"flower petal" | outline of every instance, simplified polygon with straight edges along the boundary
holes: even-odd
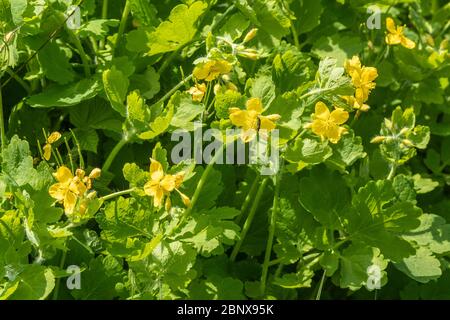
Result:
[[[52,132],[47,139],[47,143],[50,144],[52,144],[59,140],[61,137],[61,133],[60,133],[56,131],[57,132]]]
[[[327,122],[323,120],[319,119],[315,119],[317,120],[314,120],[311,126],[312,131],[317,135],[324,137],[326,136]]]
[[[159,181],[163,178],[164,175],[163,168],[160,162],[151,158],[150,171],[151,180],[160,182]]]
[[[45,146],[44,144],[43,151],[43,156],[46,161],[49,161],[51,157],[52,149],[52,148],[51,144],[46,144]]]
[[[332,122],[338,125],[340,125],[344,123],[348,120],[349,116],[349,113],[343,109],[341,108],[336,108],[335,110],[331,112],[330,119]]]
[[[161,188],[167,193],[169,193],[175,189],[176,183],[176,177],[172,175],[167,175],[161,180],[160,184]]]
[[[401,43],[401,36],[397,34],[393,34],[391,33],[386,35],[386,43],[390,45],[396,45]]]
[[[253,127],[253,125],[256,120],[256,114],[253,113],[255,112],[250,112],[246,110],[233,110],[235,111],[231,113],[229,117],[231,121],[235,126],[243,128],[245,130],[247,130]],[[233,109],[235,108],[230,108]]]
[[[263,109],[262,103],[260,99],[258,98],[252,98],[246,101],[246,109],[249,111],[254,111],[258,113],[258,114],[262,113]]]
[[[55,174],[54,172],[54,175],[57,181],[64,183],[66,183],[70,181],[73,177],[72,172],[67,167],[63,166],[61,166],[61,168],[60,166]]]
[[[402,37],[401,38],[401,45],[406,48],[409,49],[414,49],[416,45],[415,42],[404,36]]]
[[[59,201],[63,201],[68,190],[68,185],[63,183],[55,183],[57,184],[53,184],[49,189],[49,193],[51,197]]]
[[[315,108],[314,118],[323,120],[327,121],[329,119],[330,113],[329,109],[328,108],[323,102],[320,101],[316,103]]]
[[[73,213],[77,201],[77,197],[71,192],[67,192],[65,196],[63,205],[64,205],[65,212],[66,214],[70,214]]]
[[[396,33],[396,27],[395,23],[393,19],[389,17],[387,17],[386,20],[386,29],[391,33]]]

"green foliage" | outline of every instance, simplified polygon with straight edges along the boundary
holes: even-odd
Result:
[[[246,299],[428,299],[449,299],[450,215],[450,104],[449,5],[444,0],[430,1],[295,0],[84,1],[81,6],[82,24],[72,30],[64,22],[69,1],[0,1],[0,300],[72,299],[77,300]],[[389,16],[416,46],[388,43],[386,20]],[[381,29],[367,29],[369,5],[381,7]],[[230,129],[257,130],[258,136]],[[79,275],[80,287],[67,285]],[[226,140],[226,149],[221,148],[219,141]],[[208,142],[209,129],[216,130]]]

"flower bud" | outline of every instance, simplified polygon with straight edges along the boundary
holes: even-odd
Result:
[[[256,35],[258,30],[257,28],[254,28],[250,30],[246,35],[243,41],[243,43],[246,43],[252,40]]]
[[[403,139],[402,142],[403,145],[407,147],[412,147],[414,146],[412,142],[411,141],[407,139]]]
[[[373,138],[370,142],[371,143],[380,143],[384,141],[385,141],[386,137],[384,136],[377,136]]]
[[[96,179],[100,177],[101,175],[101,169],[97,168],[94,168],[89,175],[89,178],[92,179]]]

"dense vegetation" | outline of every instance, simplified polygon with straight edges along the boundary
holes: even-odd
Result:
[[[1,136],[0,213],[0,299],[450,299],[450,273],[450,59],[450,3],[445,0],[157,0],[0,0],[0,132]],[[236,155],[227,153],[231,145],[241,146]],[[188,139],[187,148],[180,150],[181,137]]]

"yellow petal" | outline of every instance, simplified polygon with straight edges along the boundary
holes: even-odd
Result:
[[[63,183],[55,183],[57,184],[53,184],[49,189],[49,193],[51,197],[59,201],[63,201],[68,190],[68,185]]]
[[[170,211],[170,210],[172,206],[171,201],[169,195],[166,199],[165,204],[165,209],[166,211]]]
[[[361,78],[363,83],[367,83],[372,82],[378,77],[378,73],[376,68],[372,67],[364,67],[362,71],[362,73]]]
[[[401,38],[401,45],[406,48],[409,49],[414,49],[416,45],[414,41],[411,40],[404,36],[402,37]]]
[[[163,190],[164,191],[168,193],[174,190],[176,185],[176,180],[175,176],[171,175],[167,175],[161,180],[160,185]]]
[[[265,130],[270,131],[276,128],[276,124],[267,117],[263,116],[260,116],[260,130]]]
[[[160,206],[161,208],[164,198],[164,194],[161,188],[157,188],[156,191],[155,195],[153,196],[154,206],[159,208]]]
[[[340,125],[344,123],[348,120],[349,116],[349,113],[343,109],[341,108],[336,108],[335,110],[331,112],[330,119],[332,122],[338,125]]]
[[[387,30],[391,33],[396,33],[396,27],[395,23],[393,19],[389,17],[387,17],[386,20],[386,26]]]
[[[325,137],[326,135],[327,126],[327,122],[323,120],[319,119],[317,119],[312,122],[311,128],[314,133],[322,137]]]
[[[156,160],[152,159],[150,159],[151,161],[150,168],[150,172],[151,180],[155,181],[159,181],[163,178],[164,174],[162,165],[161,164],[161,163]]]
[[[263,109],[262,103],[260,99],[258,98],[252,98],[246,101],[246,109],[249,111],[254,111],[258,113],[258,114],[262,113]]]
[[[219,71],[221,74],[225,74],[230,72],[232,68],[232,66],[229,62],[224,60],[221,60],[216,62],[216,67]]]
[[[344,67],[348,74],[352,74],[355,71],[359,71],[361,68],[361,64],[360,60],[358,56],[353,56],[352,59],[346,61],[344,65]]]
[[[66,214],[70,214],[73,213],[77,201],[77,197],[71,192],[67,192],[65,196],[63,205],[64,205],[65,212]]]
[[[386,35],[386,43],[390,45],[396,45],[401,43],[401,36],[397,34],[393,34],[391,33]]]
[[[237,110],[233,112],[232,112],[229,117],[231,121],[235,126],[243,128],[243,130],[248,130],[252,128],[254,123],[256,120],[256,115],[254,115],[248,111],[244,110]]]
[[[209,61],[205,63],[201,63],[196,66],[193,71],[193,76],[197,79],[201,80],[205,79],[209,76],[211,65],[212,65],[210,61]]]
[[[44,144],[43,151],[43,156],[45,160],[49,161],[51,157],[52,149],[52,148],[51,144],[46,144],[45,146]]]
[[[47,143],[51,144],[57,141],[61,138],[61,133],[57,132],[52,132],[47,139]]]
[[[328,108],[324,103],[319,101],[319,102],[316,103],[315,108],[314,118],[324,120],[328,120],[330,115],[330,112]]]
[[[158,189],[160,189],[159,182],[155,181],[148,181],[144,186],[144,191],[146,195],[154,197],[157,193]]]
[[[175,187],[178,188],[183,183],[185,174],[184,172],[180,172],[174,175],[175,181]]]
[[[336,143],[338,142],[340,138],[340,134],[341,130],[340,130],[339,126],[338,126],[334,124],[330,124],[326,129],[326,136],[332,143]]]
[[[80,196],[84,194],[87,190],[87,188],[83,182],[76,177],[71,181],[71,182],[69,186],[69,190],[73,193]]]
[[[81,180],[85,177],[85,171],[82,169],[77,169],[75,173],[77,177]]]
[[[57,171],[54,175],[58,182],[66,183],[70,181],[73,177],[72,173],[67,167],[63,166],[61,166]]]
[[[190,198],[178,190],[177,190],[182,200],[184,205],[187,207],[189,207],[191,203]]]

